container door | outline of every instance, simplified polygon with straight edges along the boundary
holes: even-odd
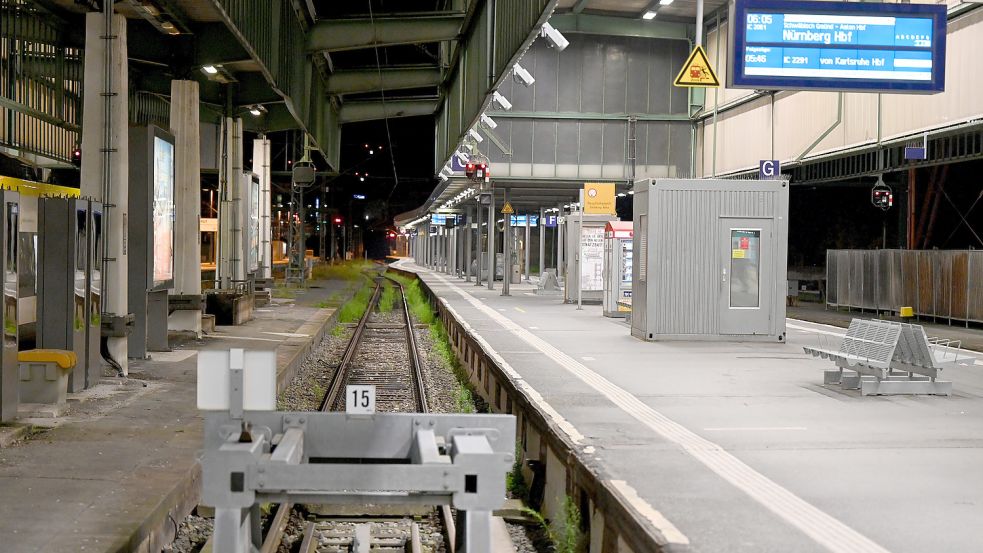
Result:
[[[720,333],[735,335],[768,334],[774,294],[770,293],[773,288],[772,234],[772,220],[765,219],[721,218],[719,244],[720,250]]]

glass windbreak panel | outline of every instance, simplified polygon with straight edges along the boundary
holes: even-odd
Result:
[[[75,227],[75,271],[84,273],[86,269],[87,245],[87,221],[88,215],[85,210],[76,210]]]
[[[760,290],[760,279],[759,275],[760,261],[760,239],[761,231],[757,229],[731,229],[731,252],[730,303],[730,307],[745,308],[759,308]]]

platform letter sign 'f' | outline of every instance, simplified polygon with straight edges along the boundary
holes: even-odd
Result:
[[[775,180],[780,178],[781,172],[780,160],[761,160],[759,163],[759,180]]]

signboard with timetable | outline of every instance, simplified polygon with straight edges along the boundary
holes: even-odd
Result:
[[[764,90],[830,90],[935,93],[943,91],[945,82],[946,5],[764,0],[736,0],[731,26],[733,61],[728,77],[728,87]]]

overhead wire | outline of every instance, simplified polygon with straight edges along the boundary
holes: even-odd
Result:
[[[379,81],[388,149],[392,167],[394,179],[394,184],[386,200],[388,203],[399,184],[399,176],[396,167],[388,115],[385,90],[382,74],[378,43],[376,42],[373,47]],[[373,0],[368,0],[370,20],[374,36],[377,36],[374,17]]]

